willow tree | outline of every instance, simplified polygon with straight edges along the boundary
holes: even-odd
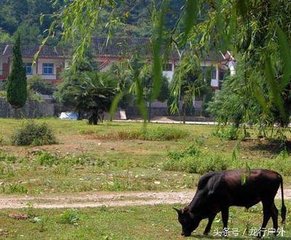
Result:
[[[228,0],[184,0],[184,7],[173,13],[175,15],[170,19],[176,19],[176,23],[173,28],[167,28],[168,10],[170,6],[170,0],[152,0],[152,39],[153,83],[153,94],[157,96],[161,87],[162,73],[163,53],[168,53],[164,49],[173,46],[181,50],[189,47],[198,58],[210,50],[231,50],[235,55],[239,54],[247,67],[244,74],[247,83],[250,87],[252,95],[263,108],[263,114],[267,115],[275,112],[278,116],[277,120],[283,127],[288,123],[291,109],[290,104],[291,55],[290,51],[291,19],[290,11],[291,5],[289,0]],[[79,41],[73,59],[76,60],[90,44],[93,33],[96,25],[102,25],[109,30],[123,19],[115,14],[116,6],[115,1],[98,0],[94,1],[75,0],[70,2],[56,15],[56,19],[49,31],[52,36],[57,25],[63,28],[63,38],[72,41]],[[104,22],[101,16],[104,9],[111,12],[111,18]],[[256,79],[255,74],[259,73],[260,78]],[[259,85],[257,81],[264,81]]]
[[[13,51],[12,68],[10,73],[8,77],[7,88],[7,99],[8,101],[14,109],[22,108],[25,104],[27,99],[27,82],[25,68],[24,70],[20,46],[20,35],[18,35],[16,39],[15,45],[13,47]]]

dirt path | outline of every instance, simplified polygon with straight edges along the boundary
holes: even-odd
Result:
[[[33,196],[8,196],[0,195],[0,209],[10,208],[11,209],[15,209],[28,207],[41,208],[75,208],[96,207],[109,206],[107,207],[120,206],[154,205],[161,204],[185,204],[190,202],[194,194],[194,191],[182,191],[180,192],[136,192],[114,193],[105,193],[101,192],[95,193],[85,193],[67,194],[59,195]],[[291,199],[291,189],[284,189],[284,195],[285,199]],[[280,194],[277,194],[276,198],[280,198]]]

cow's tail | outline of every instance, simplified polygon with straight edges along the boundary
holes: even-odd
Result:
[[[284,203],[284,198],[283,183],[283,179],[281,176],[281,184],[280,182],[281,186],[281,199],[282,203],[281,212],[282,224],[286,223],[285,222],[286,216],[286,211],[287,213],[286,207]]]

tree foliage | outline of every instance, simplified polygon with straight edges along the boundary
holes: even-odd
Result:
[[[151,1],[150,9],[152,24],[150,36],[152,44],[152,55],[153,65],[152,69],[153,79],[153,94],[156,98],[161,88],[163,56],[167,54],[173,47],[183,51],[188,48],[197,58],[202,58],[211,50],[220,51],[230,50],[236,55],[241,55],[240,61],[244,61],[246,67],[244,71],[245,82],[249,88],[255,101],[261,106],[263,115],[271,115],[276,111],[279,117],[277,119],[280,125],[285,126],[289,122],[290,112],[290,88],[291,68],[290,39],[291,29],[290,0],[232,0],[228,1],[222,0],[203,0],[196,1],[188,0],[182,1],[183,7],[177,9],[173,16],[169,18],[173,1],[167,0],[160,1]],[[61,10],[57,17],[60,21],[53,24],[49,32],[53,35],[56,26],[63,26],[63,38],[75,42],[77,47],[74,56],[75,61],[82,55],[90,44],[92,35],[96,33],[95,29],[96,25],[108,30],[107,35],[112,37],[114,27],[134,20],[131,15],[135,11],[125,11],[124,16],[120,17],[116,14],[122,5],[126,10],[126,4],[131,1],[123,1],[119,2],[102,0],[98,1],[88,1],[76,0],[67,3],[66,7]],[[140,106],[144,105],[143,101],[141,84],[137,83],[140,88],[137,92]],[[108,13],[109,18],[104,21],[104,10]],[[256,78],[257,74],[261,77]]]
[[[23,64],[20,47],[20,36],[18,36],[16,40],[15,44],[13,48],[13,54],[12,67],[11,72],[8,77],[7,90],[7,99],[8,101],[15,109],[23,107],[26,102],[27,98],[27,82],[25,68],[24,70]]]
[[[237,57],[239,61],[243,62],[244,67],[239,74],[238,79],[244,79],[245,86],[249,90],[248,94],[250,98],[258,104],[262,110],[260,113],[260,119],[276,122],[285,127],[289,122],[291,103],[290,104],[291,78],[291,54],[290,50],[291,36],[291,16],[290,18],[291,5],[289,1],[282,0],[276,1],[273,0],[269,1],[261,0],[259,1],[231,1],[227,2],[221,1],[212,4],[209,1],[209,9],[208,16],[204,22],[209,26],[206,30],[203,39],[208,39],[214,43],[218,43],[217,47],[226,48],[232,50]],[[244,114],[253,109],[251,108],[240,113]],[[244,94],[244,88],[240,88],[240,94]],[[215,41],[218,35],[222,41]]]
[[[265,115],[264,119],[262,119],[262,114],[263,110],[256,100],[252,95],[252,91],[251,87],[247,83],[247,79],[244,78],[244,67],[245,67],[243,63],[239,63],[236,70],[236,75],[225,77],[222,88],[219,92],[217,92],[212,102],[208,103],[208,110],[220,123],[225,124],[232,122],[237,129],[244,122],[251,124],[263,123],[267,124],[270,119],[267,119]]]
[[[172,113],[180,112],[180,104],[182,104],[182,110],[183,120],[185,123],[185,117],[187,112],[191,112],[193,107],[193,102],[197,97],[201,97],[207,94],[212,91],[210,85],[210,72],[206,70],[206,66],[204,72],[198,59],[192,55],[190,50],[190,52],[184,52],[184,53],[179,63],[176,67],[173,80],[171,83],[171,99],[170,109]],[[212,67],[207,67],[209,71]]]
[[[74,110],[78,112],[80,117],[84,117],[88,118],[90,124],[96,125],[100,119],[101,121],[104,113],[109,111],[111,105],[114,98],[117,93],[117,82],[110,74],[106,73],[101,73],[88,69],[84,70],[86,64],[81,66],[81,69],[73,70],[67,70],[64,74],[64,81],[58,86],[57,91],[55,95],[58,101],[66,105],[74,108]]]
[[[27,84],[28,82],[28,89],[37,93],[45,95],[52,95],[54,91],[54,86],[46,81],[45,81],[40,77],[42,76],[37,75],[28,79]]]

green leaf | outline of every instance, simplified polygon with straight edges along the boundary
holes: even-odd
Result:
[[[270,57],[268,56],[265,61],[265,73],[266,79],[269,89],[272,99],[275,105],[278,109],[281,116],[282,120],[286,121],[287,115],[284,108],[284,103],[282,98],[280,89],[278,84],[276,80],[275,79],[275,75],[273,67],[271,61]]]
[[[112,104],[111,105],[109,113],[110,113],[110,115],[111,119],[114,115],[117,109],[119,103],[124,95],[124,92],[119,92],[121,93],[117,94],[113,100]]]
[[[167,1],[163,1],[159,10],[154,11],[154,17],[153,15],[154,24],[153,28],[154,32],[152,40],[153,52],[153,65],[152,69],[153,73],[153,85],[151,97],[152,100],[157,98],[160,92],[162,83],[162,59],[161,55],[162,55],[161,49],[163,44],[164,31],[165,23],[165,16],[168,5],[168,1],[166,0]],[[163,47],[167,47],[165,45],[165,43]]]
[[[185,32],[184,39],[187,40],[189,34],[192,28],[195,24],[197,17],[197,16],[199,9],[199,0],[187,0],[185,4],[185,16],[184,20],[185,28]]]
[[[247,21],[248,20],[247,16],[248,8],[247,4],[248,6],[248,0],[237,0],[236,3],[236,8],[237,12],[241,15],[244,21]]]
[[[283,76],[282,81],[280,84],[280,90],[282,90],[290,83],[291,79],[291,56],[290,45],[288,41],[288,39],[286,35],[278,25],[277,26],[277,31],[279,47],[280,55],[282,62],[281,60],[283,67]]]

